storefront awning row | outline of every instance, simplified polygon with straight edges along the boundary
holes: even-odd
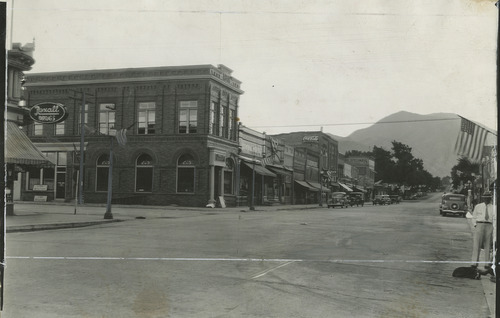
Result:
[[[7,122],[7,133],[5,145],[5,163],[11,163],[18,164],[37,165],[46,164],[53,165],[33,144],[29,138],[19,128],[14,122]]]
[[[273,177],[277,177],[278,176],[274,173],[261,166],[260,164],[250,164],[246,162],[243,163],[249,168],[255,170],[255,173],[265,176]]]
[[[311,185],[313,187],[319,190],[319,191],[326,192],[331,192],[331,190],[324,186],[322,188],[321,185],[319,183],[310,181],[307,181],[307,183]]]
[[[311,191],[318,192],[319,192],[319,189],[312,186],[305,181],[303,181],[295,180],[296,183],[305,188]]]

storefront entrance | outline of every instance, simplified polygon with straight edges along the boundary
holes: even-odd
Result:
[[[65,199],[65,190],[66,184],[65,186],[66,174],[66,168],[64,167],[58,167],[57,170],[56,178],[55,197],[57,199]]]

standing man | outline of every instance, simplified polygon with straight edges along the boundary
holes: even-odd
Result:
[[[474,228],[473,241],[472,264],[473,267],[477,267],[478,265],[481,248],[484,248],[484,253],[485,265],[484,263],[485,270],[479,272],[482,274],[492,273],[491,268],[492,263],[491,254],[491,250],[493,246],[493,226],[496,225],[496,212],[491,203],[492,199],[492,196],[490,192],[486,192],[482,195],[484,202],[476,205],[474,208],[473,213],[472,220]]]

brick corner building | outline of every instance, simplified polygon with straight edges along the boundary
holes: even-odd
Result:
[[[28,127],[28,134],[37,147],[55,163],[55,167],[32,168],[23,177],[23,200],[33,200],[40,188],[52,200],[71,201],[77,197],[79,176],[82,175],[84,201],[90,203],[106,203],[110,162],[110,148],[113,141],[113,171],[112,175],[113,203],[132,204],[194,206],[200,207],[215,203],[220,196],[228,206],[236,205],[236,165],[238,153],[237,117],[239,99],[243,92],[240,88],[241,82],[232,76],[232,70],[222,65],[179,66],[41,73],[27,75],[28,107],[45,102],[61,103],[65,106],[68,116],[63,122],[52,124],[34,123]],[[80,148],[83,144],[84,151],[83,173],[80,173]]]

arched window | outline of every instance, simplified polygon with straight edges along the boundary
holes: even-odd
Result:
[[[108,154],[102,154],[102,155],[98,157],[96,164],[96,190],[97,192],[102,191],[107,191],[108,189],[108,181],[109,167],[110,163]]]
[[[233,194],[233,187],[234,167],[234,163],[232,159],[228,158],[226,160],[226,164],[224,170],[224,193],[227,194]]]
[[[194,193],[195,177],[195,161],[193,157],[188,154],[184,154],[179,157],[177,164],[177,193]]]
[[[142,154],[137,157],[136,163],[136,187],[135,192],[152,192],[153,178],[153,161],[151,156],[147,154]]]

